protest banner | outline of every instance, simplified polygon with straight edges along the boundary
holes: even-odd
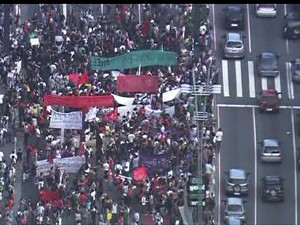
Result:
[[[95,107],[90,107],[89,110],[85,115],[85,121],[91,121],[95,119],[99,110],[99,108]]]
[[[161,115],[160,114],[164,112],[165,113],[171,115],[169,116],[173,116],[175,112],[175,106],[168,107],[162,110],[158,109],[159,110],[155,110],[151,109],[151,105],[146,105],[145,108],[145,112],[146,116],[150,116],[153,115],[157,117]]]
[[[117,92],[122,93],[122,92],[137,93],[157,93],[159,88],[158,80],[158,76],[153,76],[143,75],[139,76],[135,75],[119,75],[117,79]]]
[[[51,128],[66,129],[82,129],[82,111],[78,111],[67,113],[63,113],[52,110],[51,115],[49,127]]]
[[[31,38],[30,41],[31,46],[39,46],[40,44],[39,38]]]
[[[177,56],[176,52],[156,50],[139,50],[141,51],[136,51],[125,53],[121,55],[113,57],[108,58],[100,57],[92,57],[91,62],[91,66],[92,70],[117,70],[115,69],[121,70],[125,69],[142,67],[159,65],[166,66],[177,65]]]
[[[82,108],[96,106],[100,106],[109,107],[114,106],[114,100],[112,95],[92,96],[71,96],[51,95],[45,95],[44,98],[44,104],[47,105],[59,105],[77,108]]]
[[[163,93],[163,102],[166,102],[174,100],[174,99],[179,97],[181,93],[181,89],[180,88],[176,88],[178,89],[171,90]]]
[[[138,109],[137,110],[141,107],[137,105],[126,105],[128,106],[124,106],[118,107],[118,118],[121,119],[124,117],[122,116],[126,116],[129,111],[130,115],[134,109]]]
[[[42,172],[44,177],[45,176],[48,175],[51,169],[52,166],[54,169],[54,164],[52,163],[50,163],[46,160],[39,160],[41,161],[37,161],[37,164],[36,173],[38,177]]]
[[[139,162],[142,166],[143,164],[147,170],[147,172],[152,173],[159,172],[163,172],[166,168],[170,159],[170,155],[168,153],[160,154],[150,154],[140,153],[139,156]]]
[[[112,94],[114,98],[114,99],[118,104],[125,105],[132,105],[135,99],[134,97],[125,97]]]

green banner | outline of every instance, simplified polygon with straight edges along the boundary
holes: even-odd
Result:
[[[148,66],[161,65],[166,66],[177,65],[177,56],[176,52],[156,50],[141,50],[139,51],[135,51],[127,53],[114,57],[107,58],[101,57],[92,57],[91,64],[92,70],[110,70],[121,69],[138,68],[139,66],[143,67]]]

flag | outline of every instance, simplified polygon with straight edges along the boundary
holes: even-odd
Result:
[[[107,121],[117,121],[118,119],[118,109],[116,108],[114,108],[114,110],[110,112],[108,112],[103,115],[103,119]]]
[[[136,181],[141,181],[145,180],[148,176],[147,169],[146,171],[145,165],[144,167],[143,165],[139,167],[134,169],[133,172],[133,179]]]
[[[141,62],[139,65],[139,68],[136,74],[136,75],[140,75],[141,73]]]
[[[79,79],[78,82],[79,86],[81,84],[87,83],[89,78],[88,76],[88,72],[86,70]]]

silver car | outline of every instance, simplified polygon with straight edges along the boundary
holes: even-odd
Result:
[[[226,200],[222,200],[225,202],[224,215],[224,222],[226,222],[230,217],[234,217],[239,219],[243,221],[246,221],[246,211],[244,206],[244,202],[246,202],[240,198],[227,198]]]
[[[276,17],[277,12],[277,8],[276,4],[256,4],[256,15],[259,17]]]
[[[241,32],[228,32],[222,37],[225,38],[224,45],[224,58],[244,58],[245,56],[245,50],[244,43],[243,39],[244,37]]]
[[[279,141],[275,139],[264,139],[262,142],[261,150],[262,148],[261,155],[261,161],[264,162],[281,162],[282,160],[282,156],[279,144]]]
[[[249,173],[246,173],[246,171],[242,169],[230,169],[230,170],[225,172],[227,175],[225,182],[225,190],[227,195],[248,195],[248,187]]]
[[[295,82],[299,83],[300,81],[300,58],[296,58],[292,63],[291,65],[292,77],[292,81]]]

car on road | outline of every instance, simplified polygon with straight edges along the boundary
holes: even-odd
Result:
[[[284,179],[280,176],[266,176],[262,178],[262,184],[261,182],[262,190],[262,200],[265,201],[284,201],[284,190],[283,183]]]
[[[229,217],[225,222],[226,225],[244,225],[245,224],[244,221],[235,217]]]
[[[282,156],[281,149],[279,143],[279,141],[275,139],[264,139],[261,144],[261,161],[264,162],[281,162],[282,160]]]
[[[277,8],[276,4],[256,4],[256,16],[261,17],[276,17],[277,12]]]
[[[230,5],[223,9],[223,10],[225,13],[225,25],[226,29],[237,29],[241,30],[244,29],[245,19],[245,11],[243,7]]]
[[[244,37],[241,32],[228,32],[222,37],[226,40],[224,40],[224,46],[223,53],[224,58],[244,58],[245,56]]]
[[[300,81],[300,58],[296,58],[295,60],[291,62],[291,67],[292,81],[295,82],[299,83]]]
[[[225,203],[224,212],[224,222],[228,220],[229,218],[234,217],[241,220],[245,222],[246,220],[246,211],[244,205],[245,201],[244,200],[240,198],[231,197],[222,201]]]
[[[244,169],[240,169],[232,168],[234,169],[230,169],[224,173],[227,175],[227,176],[225,180],[225,190],[227,195],[248,195],[248,191],[249,175]]]
[[[291,13],[287,13],[284,17],[284,22],[283,37],[289,39],[296,39],[300,38],[300,12],[289,12]]]
[[[268,90],[263,90],[260,92],[259,99],[259,111],[262,112],[278,112],[279,110],[280,101],[279,100],[279,96],[280,92],[279,92],[275,89],[266,89]]]
[[[263,52],[257,56],[258,58],[258,63],[257,65],[258,69],[258,73],[260,76],[275,77],[279,75],[279,56],[276,54],[272,52]]]

